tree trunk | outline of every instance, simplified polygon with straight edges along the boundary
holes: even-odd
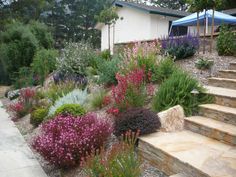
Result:
[[[109,52],[111,52],[110,47],[110,24],[108,24],[108,48]]]
[[[213,9],[212,20],[211,33],[211,38],[210,47],[210,51],[212,54],[213,44],[214,30],[214,18],[215,10],[215,6]]]
[[[199,16],[199,10],[197,13],[197,37],[200,38],[200,29]],[[200,45],[198,51],[199,54],[200,49]]]
[[[206,10],[205,8],[204,21],[204,36],[203,49],[203,54],[205,54],[205,50],[206,44],[205,45],[206,41],[205,39],[206,33]]]

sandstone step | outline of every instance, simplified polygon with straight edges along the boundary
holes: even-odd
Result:
[[[138,148],[141,154],[144,158],[148,160],[159,169],[163,171],[168,175],[173,175],[179,173],[183,173],[188,175],[188,177],[235,177],[236,171],[236,147],[228,145],[223,143],[201,135],[187,130],[179,132],[168,133],[162,132],[158,132],[145,136],[139,137],[139,143]]]
[[[212,119],[204,117],[198,116],[191,116],[193,117],[189,117],[185,118],[185,128],[196,133],[198,133],[211,138],[227,143],[231,145],[236,145],[236,126],[219,121]]]
[[[236,62],[232,62],[231,64],[230,62],[229,69],[232,70],[236,70]]]
[[[218,74],[219,77],[223,78],[236,79],[236,70],[220,70]]]
[[[179,173],[174,175],[168,176],[171,177],[189,177],[187,175],[182,173]]]
[[[214,119],[220,121],[230,124],[236,125],[236,108],[233,108],[219,105],[215,104],[202,104],[204,105],[199,105],[199,115]]]
[[[236,109],[236,90],[232,89],[228,89],[220,87],[209,86],[205,86],[206,90],[207,89],[206,93],[207,93],[214,96],[215,100],[214,98],[214,103],[221,105],[231,107],[235,107]]]
[[[222,87],[232,89],[236,89],[236,79],[221,78],[211,77],[213,78],[209,78],[208,81],[209,85],[218,87]]]

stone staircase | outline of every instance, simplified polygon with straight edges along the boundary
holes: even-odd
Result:
[[[205,86],[207,93],[215,97],[213,104],[208,104],[200,105],[199,116],[194,116],[185,118],[185,130],[180,132],[167,133],[165,132],[157,132],[140,138],[138,148],[144,158],[168,175],[188,177],[236,177],[236,63],[230,63],[229,70],[225,70],[219,71],[218,77],[209,78],[209,86]]]

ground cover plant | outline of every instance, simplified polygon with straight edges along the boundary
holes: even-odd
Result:
[[[200,60],[199,58],[195,64],[196,68],[203,70],[210,69],[214,63],[212,63],[214,62],[204,58],[200,58]]]
[[[199,85],[198,81],[184,71],[179,70],[175,72],[174,72],[169,78],[161,84],[159,89],[153,99],[153,108],[156,112],[163,111],[167,109],[176,105],[181,105],[184,109],[186,115],[191,115],[196,112],[197,112],[198,106],[200,104],[208,103],[211,102],[211,97],[207,95],[204,94],[204,89],[203,87]],[[191,92],[194,90],[200,94],[195,95]]]
[[[65,116],[70,115],[77,117],[75,116],[81,116],[85,114],[86,112],[86,111],[81,105],[77,104],[63,104],[61,107],[57,108],[56,112],[55,110],[55,115],[61,115]]]
[[[31,114],[30,119],[30,123],[34,125],[36,127],[42,123],[46,118],[48,114],[48,108],[38,108],[34,110]]]
[[[199,40],[197,36],[187,35],[186,36],[176,37],[172,36],[161,39],[162,50],[166,53],[174,57],[175,57],[176,60],[183,59],[194,55],[198,49],[199,47]]]
[[[45,123],[41,127],[41,135],[36,136],[32,144],[33,148],[39,153],[48,161],[52,164],[58,167],[63,168],[67,168],[75,166],[77,164],[79,164],[83,157],[91,153],[93,149],[100,149],[104,144],[107,139],[108,139],[112,132],[112,126],[110,122],[104,117],[100,118],[95,114],[88,114],[81,117],[74,117],[70,115],[66,116],[58,116],[51,120]]]

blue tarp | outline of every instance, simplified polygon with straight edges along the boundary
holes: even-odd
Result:
[[[215,25],[228,24],[236,24],[236,17],[226,14],[216,11],[215,12],[214,19],[214,23]],[[194,13],[190,15],[172,22],[172,26],[196,26],[197,24],[197,13]],[[208,22],[209,25],[211,25],[212,19],[213,10],[210,10],[206,11],[206,18]],[[204,23],[205,15],[205,11],[199,13],[199,20],[201,25],[205,24]]]

